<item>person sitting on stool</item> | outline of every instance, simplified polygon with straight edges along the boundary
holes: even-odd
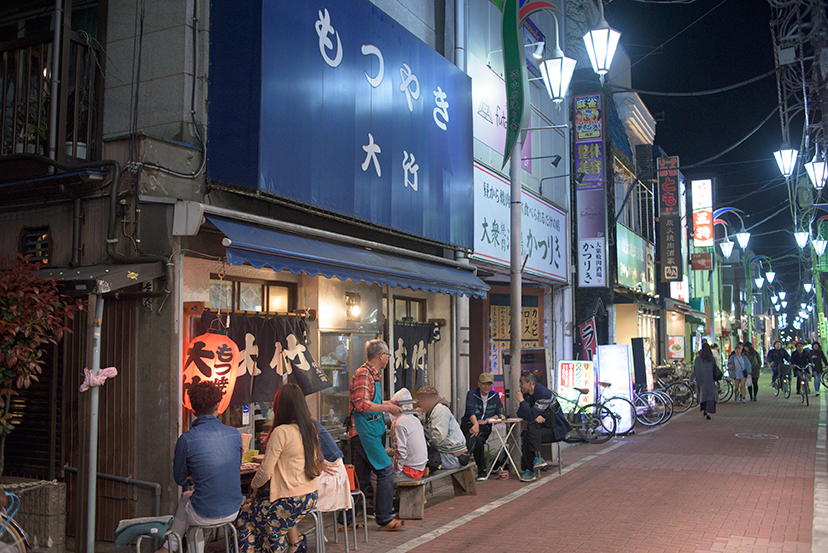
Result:
[[[546,410],[551,407],[554,401],[552,392],[544,386],[538,383],[535,375],[531,372],[526,371],[521,374],[519,381],[520,389],[515,395],[516,399],[519,403],[517,416],[528,423],[522,434],[522,473],[520,480],[526,482],[535,480],[535,470],[545,468],[547,464],[540,455],[540,450],[543,440],[551,441],[554,437],[552,426],[548,424],[543,415]]]
[[[487,421],[494,417],[503,417],[503,406],[498,393],[493,391],[494,376],[490,373],[482,373],[478,380],[479,386],[467,393],[465,413],[461,420],[461,429],[467,439],[467,448],[473,455],[478,471],[478,482],[486,479],[486,466],[484,454],[486,443],[492,431],[492,425]]]

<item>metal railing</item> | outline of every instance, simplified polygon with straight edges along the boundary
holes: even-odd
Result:
[[[0,44],[0,155],[19,153],[49,154],[49,128],[52,90],[51,84],[54,50],[52,33],[44,33]],[[60,61],[63,75],[59,80],[57,145],[58,159],[74,158],[84,160],[100,159],[103,76],[103,54],[101,48],[85,33],[68,32],[68,48],[61,49],[64,59]]]

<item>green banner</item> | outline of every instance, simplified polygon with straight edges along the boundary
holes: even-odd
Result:
[[[505,167],[517,140],[519,134],[523,112],[524,98],[524,93],[522,72],[523,54],[522,42],[518,32],[519,6],[519,0],[506,0],[504,5],[502,31],[505,81],[507,94],[507,125],[506,142],[502,167]]]

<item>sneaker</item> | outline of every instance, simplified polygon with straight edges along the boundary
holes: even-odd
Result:
[[[487,478],[485,471],[484,473],[478,473],[477,478],[476,480],[479,482],[486,481],[487,479]]]
[[[537,477],[533,471],[526,469],[520,477],[520,481],[525,482],[530,482],[536,480]]]
[[[819,397],[819,392],[816,392],[813,397]]]
[[[542,469],[547,467],[547,463],[542,457],[538,456],[537,456],[534,461],[533,465],[533,469],[536,470]]]

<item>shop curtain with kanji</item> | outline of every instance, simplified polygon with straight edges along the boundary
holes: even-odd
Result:
[[[290,375],[291,382],[298,384],[307,395],[330,387],[330,383],[307,350],[307,323],[299,317],[275,317],[243,315],[221,315],[222,325],[217,320],[217,313],[204,313],[201,318],[201,332],[222,330],[237,345],[240,355],[236,383],[230,405],[243,405],[255,402],[270,402],[283,382],[285,375]]]
[[[440,340],[439,325],[435,323],[394,323],[394,342],[392,350],[395,373],[395,389],[398,390],[404,387],[413,390],[426,385],[426,372],[428,365],[428,345]]]

